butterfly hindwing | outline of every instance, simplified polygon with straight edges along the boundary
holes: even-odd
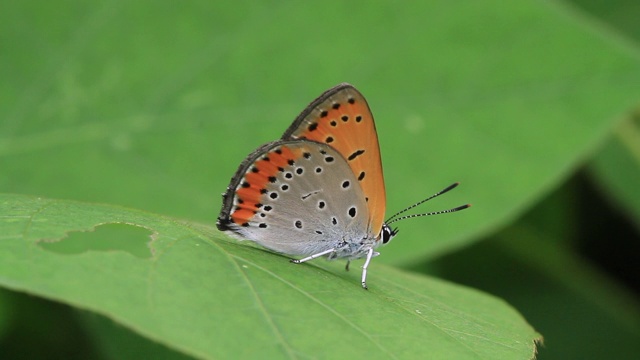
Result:
[[[362,189],[369,209],[368,229],[371,234],[379,234],[383,223],[386,204],[385,190],[379,146],[374,120],[368,105],[362,94],[349,84],[344,83],[337,86],[327,91],[309,105],[297,118],[282,137],[283,140],[302,139],[307,139],[327,144],[336,150],[347,162],[353,174]]]
[[[361,239],[367,237],[368,208],[361,189],[347,163],[336,150],[324,144],[306,140],[272,142],[261,147],[253,153],[241,164],[228,189],[218,222],[220,230],[232,230],[243,238],[251,240],[272,250],[291,255],[309,255],[334,248],[348,239]]]

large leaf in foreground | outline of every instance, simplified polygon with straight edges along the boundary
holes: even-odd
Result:
[[[3,194],[0,199],[0,284],[12,289],[31,293],[101,313],[152,339],[195,356],[207,358],[249,357],[290,358],[311,356],[334,357],[407,358],[416,358],[429,354],[431,358],[486,359],[530,359],[535,351],[534,342],[539,336],[516,311],[504,302],[486,294],[432,278],[413,275],[375,263],[371,267],[370,292],[359,288],[359,271],[343,272],[341,265],[318,261],[300,266],[291,264],[284,257],[222,238],[212,227],[185,222],[144,212],[117,207]],[[139,246],[148,242],[150,247]]]

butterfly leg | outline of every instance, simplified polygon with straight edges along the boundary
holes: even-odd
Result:
[[[369,248],[368,252],[367,250],[366,260],[363,266],[362,275],[362,286],[365,290],[369,290],[366,284],[367,269],[371,260],[375,255],[373,254],[376,254],[373,249],[374,248]]]
[[[290,262],[298,264],[314,259],[333,252],[336,250],[332,248],[332,249],[327,250],[316,254],[311,255],[302,259],[291,259]]]

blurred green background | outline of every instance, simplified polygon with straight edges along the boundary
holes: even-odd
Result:
[[[212,224],[220,208],[220,195],[242,158],[260,144],[278,138],[303,107],[324,90],[342,81],[353,83],[367,98],[376,118],[385,168],[389,214],[457,180],[462,187],[434,202],[427,212],[471,201],[475,207],[462,213],[401,223],[402,234],[375,260],[431,274],[493,293],[511,303],[545,338],[538,359],[633,359],[640,352],[639,261],[640,179],[640,51],[640,5],[633,1],[524,1],[508,3],[497,1],[429,1],[412,4],[328,1],[320,3],[190,2],[56,1],[3,2],[0,9],[0,192],[115,204]],[[143,339],[101,317],[5,289],[0,294],[0,353],[27,358],[123,358],[122,349],[134,348],[158,358],[177,358],[181,355]]]

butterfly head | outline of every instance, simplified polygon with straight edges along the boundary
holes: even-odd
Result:
[[[397,228],[393,228],[389,227],[386,223],[384,224],[383,224],[381,232],[379,237],[382,242],[382,244],[386,244],[392,240],[397,234],[398,233],[398,229]]]

